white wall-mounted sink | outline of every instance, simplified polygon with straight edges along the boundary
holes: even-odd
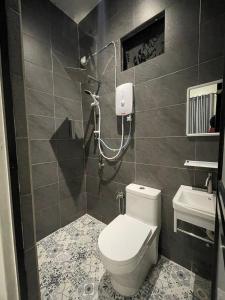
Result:
[[[190,186],[181,185],[173,199],[174,217],[174,231],[177,232],[177,221],[178,219],[192,224],[206,229],[214,232],[215,214],[215,202],[216,198],[215,194],[210,194],[205,191],[197,190]]]

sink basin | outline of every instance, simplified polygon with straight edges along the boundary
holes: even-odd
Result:
[[[215,194],[209,194],[204,191],[194,189],[193,187],[181,185],[173,199],[174,217],[174,231],[177,232],[177,221],[178,219],[192,224],[206,229],[214,232],[215,214],[215,202],[216,198]]]

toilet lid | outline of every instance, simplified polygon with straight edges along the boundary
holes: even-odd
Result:
[[[148,238],[151,233],[152,226],[144,223],[127,215],[120,215],[112,221],[101,233],[99,237],[98,243],[99,249],[104,256],[113,261],[118,262],[122,262],[130,260],[134,258],[140,252]]]

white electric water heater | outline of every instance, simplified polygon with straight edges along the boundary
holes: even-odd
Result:
[[[116,101],[115,105],[116,115],[119,116],[125,116],[131,114],[133,111],[133,83],[126,83],[121,85],[116,88]]]

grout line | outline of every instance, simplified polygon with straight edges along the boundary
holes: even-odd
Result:
[[[136,110],[135,113],[145,112],[155,110],[159,110],[169,108],[178,107],[176,106],[186,105],[186,102],[182,102],[182,103],[173,104],[164,106],[154,107],[144,110]]]
[[[73,142],[76,140],[72,140],[69,138],[56,138],[52,139],[46,138],[33,138],[29,140],[32,141],[50,141],[48,142],[55,141],[68,141]]]
[[[78,122],[82,122],[82,120],[74,118],[70,118],[69,117],[70,116],[62,117],[49,116],[38,114],[27,114],[28,117],[37,117],[46,118],[58,120],[66,120],[64,119],[69,118],[69,121],[70,120]],[[54,105],[55,107],[55,104]]]
[[[55,160],[53,161],[48,161],[37,163],[31,163],[31,166],[35,166],[40,165],[50,164],[57,163],[57,161]]]
[[[167,165],[154,164],[148,163],[143,163],[139,162],[135,164],[137,164],[137,165],[152,166],[159,167],[170,168],[174,169],[187,170],[194,170],[194,166],[193,168],[186,167],[185,169],[185,167],[183,168],[179,167],[175,167]]]
[[[149,82],[159,79],[169,76],[176,74],[180,72],[188,70],[194,68],[198,67],[198,65],[196,64],[194,65],[192,65],[188,67],[180,69],[176,71],[169,73],[167,73],[163,75],[156,77],[153,78],[148,80],[139,82],[137,84],[136,81],[134,86],[140,85],[142,84],[144,85]]]
[[[46,40],[44,40],[38,36],[35,35],[27,32],[23,30],[23,27],[22,30],[22,34],[24,34],[36,40],[41,43],[46,45],[46,46],[50,47],[50,39],[51,41],[50,33],[51,35],[50,30],[50,26],[48,27],[49,31],[49,38],[47,43]],[[21,13],[22,15],[22,12]]]
[[[55,93],[55,88],[54,77],[53,60],[53,51],[52,40],[50,39],[51,54],[52,70],[51,70],[53,86],[53,96],[54,102],[53,102],[54,126],[54,132],[56,132],[56,127],[57,129],[56,122],[56,110]],[[59,179],[59,165],[57,160],[56,163],[56,167],[57,179],[57,183],[58,201],[57,206],[59,218],[59,227],[61,227],[61,215],[60,210],[61,212],[60,205],[60,196]]]
[[[199,17],[198,28],[199,26],[198,31],[198,75],[197,79],[199,83],[200,74],[199,76],[200,68],[200,54],[201,38],[201,8],[202,10],[201,6],[202,2],[201,4],[201,0],[199,0]]]
[[[16,137],[16,140],[23,140],[27,139],[28,141],[28,136],[23,136],[25,137],[21,136],[20,137]]]
[[[29,60],[25,58],[24,57],[24,62],[27,63],[32,64],[32,65],[44,70],[49,73],[52,73],[52,70],[42,66],[42,65],[35,63],[34,62]]]
[[[52,186],[57,184],[57,182],[55,182],[41,186],[37,186],[39,187],[34,188],[34,191],[47,187]]]
[[[36,226],[35,203],[34,198],[34,191],[33,178],[31,162],[31,152],[30,137],[27,112],[28,111],[27,106],[28,108],[26,93],[25,86],[26,88],[26,77],[25,66],[24,55],[23,34],[23,27],[22,16],[21,3],[19,3],[20,7],[19,21],[20,23],[20,38],[21,42],[22,58],[21,56],[22,63],[22,67],[23,87],[24,98],[25,110],[26,124],[28,143],[28,156],[29,170],[30,188],[32,207],[31,216],[32,214],[32,219],[33,231],[32,229],[33,234],[34,242],[33,240],[34,245],[33,245],[35,252],[35,272],[37,276],[37,283],[40,287],[40,279],[38,267],[38,258],[36,244],[37,241]],[[40,291],[38,288],[38,295],[40,298]],[[24,243],[24,236],[23,238],[23,245]]]
[[[119,160],[117,161],[113,161],[113,163],[118,163],[119,164],[120,163],[128,164],[132,164],[136,163],[133,161],[129,161]],[[90,159],[98,161],[98,157],[90,157],[89,155],[88,159]],[[110,163],[112,164],[112,160]]]
[[[31,117],[29,116],[34,117],[40,117],[45,118],[54,119],[54,116],[49,116],[38,114],[27,114],[28,117]]]
[[[110,183],[114,183],[119,184],[125,186],[129,185],[127,184],[129,183],[124,183],[112,180],[111,179]],[[87,177],[96,178],[96,176],[91,175],[87,175]],[[88,192],[86,192],[90,195],[91,195],[94,193]],[[93,195],[98,198],[100,196],[97,195]]]

